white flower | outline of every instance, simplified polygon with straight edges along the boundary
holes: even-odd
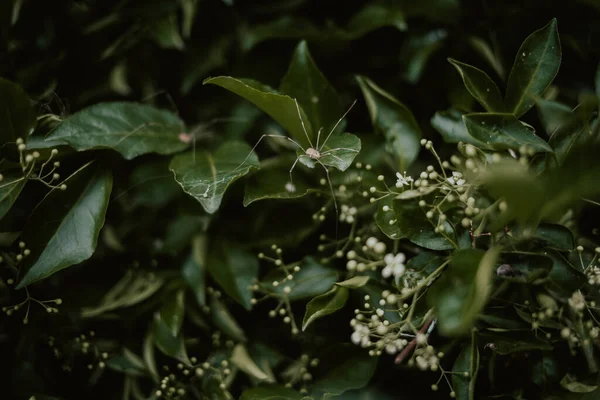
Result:
[[[586,306],[585,299],[582,293],[578,290],[578,291],[574,292],[571,297],[568,301],[569,305],[575,310],[578,311],[582,311]]]
[[[410,185],[411,182],[413,182],[413,178],[409,176],[406,175],[406,170],[404,173],[404,177],[402,174],[398,173],[396,173],[397,178],[396,187],[399,188],[403,187],[405,185]]]
[[[465,182],[464,178],[463,180],[462,177],[462,173],[455,171],[452,172],[452,177],[448,178],[447,177],[447,181],[452,185],[457,186],[462,186]]]
[[[369,344],[369,329],[366,325],[360,324],[356,324],[354,327],[354,331],[351,336],[351,340],[354,344],[359,345],[359,344],[363,347],[367,347]]]
[[[403,253],[399,253],[396,255],[389,253],[384,257],[384,261],[386,264],[382,271],[382,275],[384,278],[388,278],[393,275],[396,279],[403,275],[406,269],[404,262],[407,259]]]
[[[295,185],[290,182],[289,182],[285,184],[285,190],[288,192],[293,193],[297,190],[296,189]]]

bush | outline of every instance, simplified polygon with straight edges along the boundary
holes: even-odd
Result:
[[[435,398],[596,399],[600,393],[598,368],[600,280],[598,214],[600,204],[598,18],[600,9],[594,1],[550,3],[533,0],[495,4],[450,0],[344,2],[291,1],[235,2],[228,0],[38,2],[14,0],[2,4],[0,89],[0,278],[3,322],[0,326],[0,345],[7,365],[3,393],[9,399],[286,399],[290,400]]]

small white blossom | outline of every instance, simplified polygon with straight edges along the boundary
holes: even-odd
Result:
[[[447,178],[447,180],[451,185],[456,186],[462,186],[465,182],[464,178],[463,180],[462,177],[462,173],[461,173],[457,171],[453,171],[452,173],[452,177]]]
[[[582,293],[578,290],[578,291],[574,292],[571,297],[568,301],[569,305],[575,310],[578,311],[582,311],[586,306],[585,299]]]
[[[369,329],[366,325],[360,324],[356,324],[354,327],[354,331],[351,336],[351,340],[354,344],[359,345],[366,348],[369,344]]]
[[[404,262],[407,259],[403,253],[399,253],[396,255],[389,253],[384,257],[384,261],[386,264],[382,271],[382,275],[384,278],[388,278],[393,275],[396,279],[403,275],[406,269]]]
[[[285,190],[290,193],[294,193],[296,190],[296,188],[294,184],[290,182],[289,182],[285,184]]]
[[[399,188],[400,188],[406,185],[408,186],[412,181],[413,183],[413,178],[409,176],[406,175],[406,170],[404,173],[404,177],[402,174],[398,173],[396,173],[397,178],[396,187]]]

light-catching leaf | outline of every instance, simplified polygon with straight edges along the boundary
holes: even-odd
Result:
[[[245,342],[246,340],[244,330],[239,325],[235,319],[231,314],[225,304],[218,299],[214,297],[212,297],[210,306],[212,319],[216,327],[221,331],[233,339],[240,342]]]
[[[512,149],[518,149],[522,146],[526,146],[537,152],[552,152],[552,148],[546,142],[525,126],[512,114],[498,113],[475,113],[463,115],[463,120],[468,131],[471,136],[489,146],[497,150]]]
[[[20,86],[4,78],[0,78],[0,147],[10,142],[14,143],[19,137],[26,141],[36,124],[36,113],[29,98]]]
[[[213,245],[208,255],[207,264],[208,271],[216,282],[218,283],[229,296],[249,311],[252,306],[250,301],[253,296],[249,288],[256,278],[258,274],[259,264],[255,255],[222,240],[220,240],[217,244]]]
[[[51,141],[56,144],[66,144],[78,150],[85,150],[103,148],[115,149],[127,159],[132,159],[140,155],[149,153],[170,154],[186,149],[188,145],[179,139],[179,135],[184,132],[184,125],[177,115],[165,110],[161,110],[148,105],[128,102],[112,102],[95,104],[76,113],[66,119],[46,137],[46,141]]]
[[[406,170],[416,159],[420,150],[420,144],[421,132],[418,124],[409,109],[366,77],[357,76],[357,80],[360,86],[369,111],[374,129],[384,135],[393,155],[395,156],[399,170],[402,171]]]
[[[521,46],[517,54],[509,77],[505,99],[506,110],[513,113],[517,117],[521,116],[535,104],[536,98],[540,97],[556,76],[561,62],[561,46],[557,26],[557,20],[553,19],[544,27],[528,36]]]
[[[163,304],[159,311],[160,319],[170,331],[171,335],[175,337],[179,335],[183,323],[184,313],[184,305],[185,293],[183,290],[179,290],[175,293],[170,293]]]
[[[430,122],[432,126],[442,137],[446,143],[456,143],[463,142],[472,144],[484,149],[489,147],[489,146],[472,137],[469,133],[462,118],[463,114],[456,110],[452,109],[445,111],[439,111],[435,113]]]
[[[16,288],[22,288],[30,284],[43,279],[63,269],[86,260],[94,253],[100,230],[103,226],[112,186],[112,174],[108,169],[86,164],[63,182],[67,185],[67,190],[53,189],[34,211],[24,229],[23,240],[32,253],[22,261],[20,282]]]
[[[267,86],[255,81],[246,79],[237,79],[232,77],[220,76],[221,77],[208,78],[204,80],[203,84],[214,84],[222,87],[250,101],[270,116],[284,128],[288,131],[292,138],[293,138],[305,148],[309,145],[308,141],[304,132],[295,102],[292,97],[282,94]],[[313,133],[313,128],[305,112],[300,108],[303,121],[308,135],[311,139],[316,137]]]
[[[341,171],[345,171],[351,164],[360,151],[361,147],[361,140],[356,136],[349,133],[344,133],[340,134],[334,134],[328,138],[327,142],[321,147],[320,152],[321,156],[319,160],[323,165],[334,167]],[[306,156],[300,157],[300,162],[309,167],[314,167],[317,162]]]
[[[350,289],[357,289],[365,285],[369,281],[369,277],[367,276],[356,276],[354,277],[341,282],[337,282],[336,285],[342,287]]]
[[[237,344],[234,348],[231,357],[231,362],[241,370],[247,374],[259,380],[269,382],[274,382],[271,378],[261,370],[251,357],[243,344]]]
[[[570,374],[566,374],[560,381],[561,386],[571,392],[576,393],[587,393],[592,392],[599,387],[596,385],[591,385],[579,382],[572,376]]]
[[[174,174],[176,181],[180,184],[184,191],[200,202],[205,211],[212,214],[218,210],[226,190],[234,181],[248,173],[251,168],[258,168],[259,164],[257,156],[245,142],[226,142],[213,153],[204,151],[188,152],[174,157],[169,167]]]
[[[439,331],[444,335],[463,335],[470,331],[479,313],[483,310],[490,292],[494,269],[499,252],[498,248],[492,248],[486,252],[478,249],[463,249],[455,251],[452,256],[449,266],[438,280],[432,285],[427,293],[427,300],[429,305],[435,308],[438,318]]]
[[[26,181],[22,174],[10,172],[8,173],[3,173],[3,178],[0,182],[0,219],[2,219],[10,209],[17,199],[25,185]]]
[[[320,146],[325,138],[337,123],[338,119],[342,117],[343,111],[341,102],[337,93],[318,68],[310,54],[306,41],[301,41],[296,48],[287,72],[282,81],[280,87],[281,92],[297,100],[302,109],[307,115],[314,130],[323,129],[322,133]],[[311,136],[313,147],[317,148],[316,138]],[[339,126],[338,133],[342,131],[344,126]]]
[[[314,298],[307,304],[302,326],[304,332],[310,323],[317,319],[336,312],[344,306],[348,298],[348,289],[344,287],[334,286],[330,291]]]
[[[450,58],[447,60],[454,66],[461,76],[466,87],[470,94],[489,112],[500,112],[504,111],[503,99],[498,88],[493,80],[483,71],[477,68]]]

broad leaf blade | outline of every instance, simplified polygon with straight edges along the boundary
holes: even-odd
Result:
[[[280,385],[270,385],[266,386],[260,386],[245,390],[241,395],[240,400],[298,400],[302,399],[302,395],[298,392],[290,388],[285,387]]]
[[[307,304],[302,326],[302,331],[305,331],[309,324],[310,324],[317,319],[333,313],[344,307],[348,297],[348,288],[338,286],[334,286],[330,291],[314,298]]]
[[[279,93],[271,88],[256,81],[245,79],[237,79],[232,77],[220,76],[204,80],[203,84],[214,84],[222,87],[250,101],[270,116],[285,129],[286,129],[295,140],[306,148],[309,144],[304,131],[302,125],[294,99],[286,95]],[[312,126],[305,113],[301,108],[302,119],[309,137],[314,137]]]
[[[52,275],[58,271],[88,259],[95,250],[100,230],[103,226],[112,186],[112,173],[108,170],[87,164],[65,180],[67,187],[65,191],[54,189],[34,211],[28,221],[23,234],[23,240],[31,251],[30,255],[24,259],[21,269],[22,276],[17,288],[21,288]]]
[[[477,68],[450,58],[447,60],[454,66],[461,76],[466,87],[470,94],[489,112],[502,112],[504,109],[503,99],[498,88],[492,79],[483,71]]]
[[[336,168],[341,171],[345,171],[350,166],[361,149],[361,140],[356,136],[349,133],[343,133],[341,134],[335,134],[330,137],[322,148],[320,162],[327,166],[331,166]],[[306,160],[308,157],[302,157],[301,161]]]
[[[3,174],[3,178],[0,182],[0,219],[2,219],[14,204],[26,183],[26,179],[20,174],[10,172]]]
[[[516,56],[508,81],[505,101],[506,109],[518,117],[522,115],[534,105],[537,97],[540,97],[556,76],[561,62],[561,48],[556,19],[552,19],[546,26],[530,35],[522,44]]]
[[[306,41],[302,41],[297,46],[287,72],[281,83],[280,90],[284,94],[296,99],[308,117],[314,130],[323,129],[318,146],[315,137],[311,137],[313,148],[318,148],[342,115],[343,111],[340,99],[337,93],[318,68],[310,54]]]
[[[454,390],[456,394],[456,399],[461,400],[475,400],[475,384],[479,368],[480,358],[479,350],[477,346],[474,333],[472,336],[471,344],[464,347],[455,360],[452,371],[452,381],[454,386]]]
[[[248,173],[251,168],[259,168],[258,158],[248,145],[242,142],[226,142],[213,153],[204,151],[188,152],[174,157],[169,167],[175,176],[175,180],[180,184],[184,191],[200,202],[205,211],[212,214],[218,210],[225,192],[234,181]]]
[[[110,103],[100,103],[86,108],[74,114],[62,122],[46,139],[57,143],[66,144],[78,150],[85,150],[101,148],[108,148],[116,150],[127,159],[132,159],[140,155],[148,153],[171,154],[185,149],[188,145],[179,139],[179,135],[184,132],[184,123],[174,114],[165,110],[160,110],[148,105],[124,102],[112,102]]]
[[[463,115],[463,120],[467,129],[471,136],[491,147],[498,150],[509,149],[518,149],[522,146],[526,146],[537,152],[552,152],[552,148],[542,139],[535,135],[532,131],[527,128],[512,114],[496,113],[475,113]]]
[[[0,78],[0,148],[8,143],[14,143],[19,137],[26,141],[36,124],[36,114],[29,98],[20,86],[4,78]]]
[[[367,78],[358,76],[357,80],[360,86],[368,108],[374,128],[384,135],[393,155],[395,156],[399,170],[403,171],[409,167],[416,159],[420,150],[420,144],[421,132],[417,122],[408,108]]]
[[[442,137],[446,143],[458,143],[460,142],[469,143],[481,148],[489,148],[489,146],[472,137],[469,133],[462,118],[463,114],[456,110],[452,109],[445,111],[439,111],[435,113],[430,122],[432,126]]]

